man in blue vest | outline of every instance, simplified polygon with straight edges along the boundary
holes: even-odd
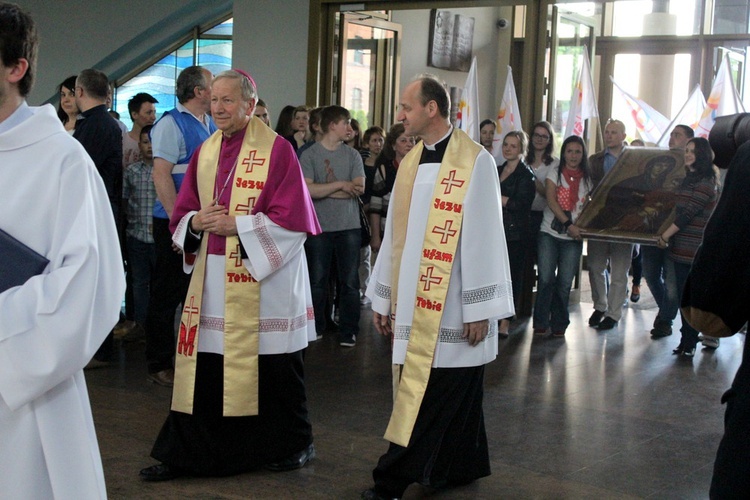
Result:
[[[182,257],[173,248],[169,224],[174,204],[188,164],[196,148],[215,131],[216,127],[209,116],[212,73],[198,66],[191,66],[181,72],[176,83],[177,106],[164,114],[154,126],[151,132],[153,152],[153,176],[157,197],[154,207],[153,231],[156,253],[156,267],[151,288],[146,328],[146,355],[148,366],[148,378],[153,382],[170,388],[173,384],[174,326],[175,310],[185,297],[190,277],[182,271]]]

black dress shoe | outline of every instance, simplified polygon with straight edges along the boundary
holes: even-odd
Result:
[[[607,316],[598,324],[596,328],[600,330],[609,330],[615,327],[617,323],[617,321],[612,318]]]
[[[301,451],[287,458],[277,462],[270,463],[265,465],[266,469],[277,472],[294,470],[302,468],[307,462],[315,457],[315,449],[313,444],[311,444]]]
[[[162,463],[145,468],[140,471],[139,476],[143,481],[152,482],[168,481],[180,477],[187,475],[185,470],[177,467]]]
[[[595,309],[588,321],[589,325],[589,326],[596,327],[601,322],[603,317],[604,317],[605,312],[596,310]]]
[[[653,338],[661,338],[672,335],[672,330],[671,325],[659,324],[652,329],[650,333]]]

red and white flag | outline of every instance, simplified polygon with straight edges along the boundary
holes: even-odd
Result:
[[[736,90],[730,69],[728,54],[725,54],[714,80],[711,92],[708,98],[707,103],[695,131],[695,136],[707,138],[711,129],[713,126],[717,117],[746,112]]]
[[[669,119],[644,101],[639,99],[627,92],[619,86],[612,76],[609,77],[614,87],[629,106],[631,114],[641,138],[645,141],[652,143],[657,143],[669,125]]]
[[[507,66],[508,70],[504,92],[497,116],[496,129],[493,140],[492,155],[498,160],[502,160],[502,142],[504,137],[508,132],[516,130],[523,130],[519,106],[514,84],[511,67]]]
[[[588,56],[584,46],[582,62],[577,82],[573,89],[570,102],[570,106],[568,118],[564,136],[566,138],[572,135],[577,135],[582,137],[584,129],[584,120],[598,116],[598,112]]]
[[[479,125],[478,85],[476,57],[474,56],[462,93],[457,112],[456,121],[456,126],[468,134],[471,139],[477,142],[480,140]]]

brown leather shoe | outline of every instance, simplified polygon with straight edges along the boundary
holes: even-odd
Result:
[[[133,330],[137,324],[131,320],[126,320],[117,324],[113,329],[113,334],[116,341],[121,339]]]
[[[158,385],[166,387],[173,387],[174,383],[174,369],[171,368],[148,374],[148,380]]]

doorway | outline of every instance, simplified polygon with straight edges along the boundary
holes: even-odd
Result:
[[[400,79],[400,55],[401,25],[364,13],[336,13],[332,42],[339,40],[338,49],[331,52],[331,74],[330,85],[325,86],[330,90],[330,95],[325,102],[338,103],[350,110],[352,117],[358,120],[362,131],[373,125],[390,126],[396,109],[396,100]]]

